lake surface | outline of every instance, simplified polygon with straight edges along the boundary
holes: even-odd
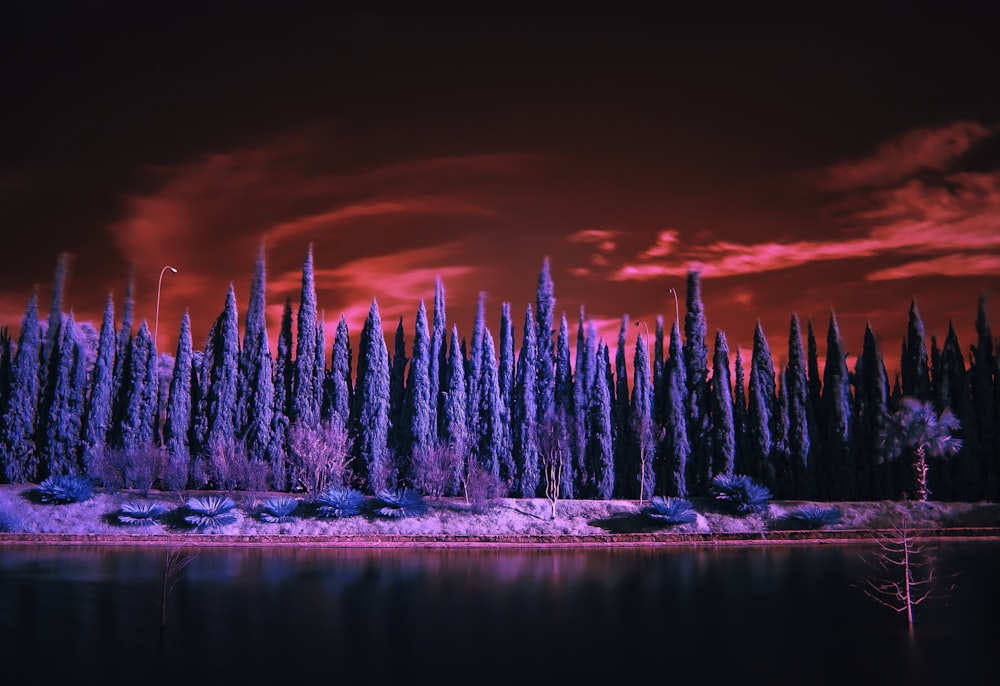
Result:
[[[875,547],[854,545],[754,547],[551,549],[356,549],[195,548],[167,598],[166,625],[161,629],[165,548],[138,548],[9,546],[0,550],[0,670],[6,683],[66,683],[67,678],[99,683],[247,684],[462,683],[600,681],[613,684],[651,679],[659,683],[749,683],[958,684],[997,670],[1000,546],[997,542],[954,543],[939,553],[938,570],[943,575],[959,573],[942,586],[943,597],[918,606],[915,636],[910,640],[905,617],[868,599],[856,584],[872,571],[859,557],[876,553]]]

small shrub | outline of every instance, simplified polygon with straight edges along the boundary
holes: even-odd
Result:
[[[24,528],[21,522],[14,514],[4,511],[0,511],[0,533],[13,533],[21,531]]]
[[[137,500],[123,503],[119,510],[118,519],[121,523],[129,525],[146,526],[155,524],[160,517],[166,513],[166,507],[162,502],[147,500]]]
[[[348,487],[330,487],[317,495],[314,502],[317,516],[328,518],[341,518],[354,516],[360,513],[364,498],[362,492],[356,489]]]
[[[828,525],[839,524],[842,520],[842,513],[838,508],[824,506],[813,504],[809,504],[800,507],[788,513],[787,516],[788,520],[805,529],[818,529]]]
[[[654,496],[650,500],[650,504],[641,511],[645,516],[656,521],[668,524],[682,524],[695,523],[697,516],[691,502],[682,498]]]
[[[298,499],[287,496],[280,496],[266,499],[260,506],[259,511],[259,518],[263,521],[269,523],[285,523],[293,521],[295,518],[294,514],[298,507],[299,503]]]
[[[716,500],[722,502],[730,509],[739,514],[747,514],[763,512],[772,496],[771,492],[765,487],[753,481],[749,476],[740,474],[724,474],[718,475],[712,479],[711,488]]]
[[[191,498],[186,501],[185,507],[188,512],[185,516],[184,520],[200,529],[217,529],[235,522],[237,518],[235,512],[236,502],[226,495],[209,495]]]
[[[64,504],[87,501],[93,494],[93,481],[88,477],[80,475],[69,474],[51,476],[43,480],[39,487],[39,497],[43,503]]]
[[[470,505],[473,512],[480,513],[487,512],[496,499],[503,497],[506,489],[502,480],[491,472],[483,467],[476,460],[471,460],[467,467],[467,471],[463,478],[462,483],[466,499],[466,503]]]
[[[383,491],[378,494],[375,510],[379,515],[392,518],[404,518],[423,514],[427,512],[428,506],[422,495],[419,491],[408,488],[403,488],[395,491]]]

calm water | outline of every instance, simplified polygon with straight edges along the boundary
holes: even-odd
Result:
[[[915,639],[909,640],[905,617],[876,604],[854,585],[870,571],[858,557],[873,548],[829,545],[810,547],[559,550],[188,549],[194,556],[169,595],[166,628],[161,630],[163,549],[11,547],[0,549],[0,671],[6,683],[64,683],[70,678],[107,683],[333,684],[422,682],[475,684],[514,679],[527,683],[604,680],[607,684],[652,679],[664,685],[684,680],[706,683],[965,683],[997,667],[1000,543],[955,543],[940,555],[941,573],[959,572],[947,597],[919,606]]]

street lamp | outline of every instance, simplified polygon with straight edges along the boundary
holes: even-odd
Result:
[[[154,324],[154,351],[158,350],[157,349],[158,319],[160,303],[160,295],[164,273],[168,270],[175,274],[178,270],[169,265],[163,267],[160,272],[158,284],[156,308]]]
[[[679,308],[678,304],[677,293],[675,289],[671,287],[672,288],[668,288],[668,293],[672,294],[674,299],[675,305],[675,321],[679,328]]]

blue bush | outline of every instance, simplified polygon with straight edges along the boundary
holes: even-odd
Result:
[[[259,516],[262,521],[269,523],[285,523],[295,520],[294,514],[298,507],[299,501],[295,498],[287,496],[280,496],[267,499],[261,505],[259,511]]]
[[[641,511],[647,517],[668,524],[680,524],[695,523],[697,516],[691,502],[682,498],[654,496],[650,499],[650,504]]]
[[[326,518],[340,518],[354,516],[360,513],[364,498],[363,494],[357,489],[346,487],[330,487],[318,494],[314,501],[315,509],[318,516]]]
[[[817,529],[827,525],[832,525],[842,522],[842,513],[838,508],[830,506],[824,506],[813,504],[806,504],[788,513],[787,518],[804,528],[813,529]]]
[[[186,522],[195,526],[200,529],[217,529],[235,522],[237,518],[235,511],[236,504],[230,497],[221,495],[207,495],[209,496],[194,497],[187,500],[185,507],[188,513],[184,518]]]
[[[427,504],[422,495],[418,491],[408,488],[404,488],[394,491],[383,491],[378,494],[375,511],[384,517],[397,518],[402,518],[419,515],[426,513],[428,508]]]
[[[773,497],[769,489],[753,481],[749,476],[740,474],[727,474],[723,473],[713,478],[711,484],[711,490],[716,500],[723,503],[730,509],[739,514],[747,514],[763,512],[767,507],[767,502]]]
[[[80,475],[57,475],[46,478],[39,486],[39,497],[43,503],[64,504],[86,501],[92,497],[94,484],[90,478]]]
[[[155,524],[160,517],[166,513],[166,506],[161,502],[149,500],[137,500],[123,503],[118,514],[118,520],[124,524],[142,526],[147,526]]]

